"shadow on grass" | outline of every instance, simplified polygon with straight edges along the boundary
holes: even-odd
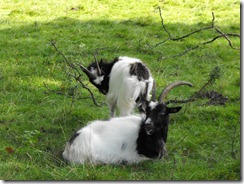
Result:
[[[215,60],[215,64],[220,65],[226,61],[218,61],[228,59],[239,60],[238,51],[229,48],[227,41],[223,39],[218,43],[214,43],[204,49],[195,50],[184,56],[178,58],[168,59],[172,61],[161,61],[164,67],[156,62],[159,56],[158,50],[168,56],[182,52],[187,48],[192,47],[212,38],[217,35],[211,31],[202,32],[189,37],[181,41],[173,42],[169,41],[153,49],[149,48],[148,45],[153,45],[163,40],[168,37],[167,33],[162,30],[161,22],[149,22],[143,18],[139,18],[132,20],[126,20],[118,22],[105,20],[82,21],[65,17],[62,17],[50,22],[43,23],[37,22],[26,25],[1,30],[0,55],[0,59],[3,61],[0,82],[12,83],[7,80],[3,80],[6,76],[15,78],[16,77],[26,80],[25,83],[18,82],[18,79],[11,80],[19,85],[23,84],[22,89],[28,90],[29,83],[33,82],[35,76],[36,86],[41,86],[43,82],[42,78],[53,77],[50,73],[60,66],[60,62],[63,60],[50,45],[50,40],[56,41],[58,48],[73,62],[80,62],[86,65],[93,60],[93,54],[97,48],[108,48],[99,53],[99,57],[106,58],[110,60],[120,55],[127,55],[139,58],[146,61],[152,69],[153,73],[163,73],[171,66],[173,71],[168,76],[178,77],[181,68],[187,71],[188,66],[197,67],[203,73],[209,70],[209,63],[206,68],[204,64]],[[200,23],[196,25],[180,24],[166,24],[167,28],[176,38],[192,31],[207,26]],[[225,32],[232,32],[239,33],[239,25],[235,25],[229,24],[229,27],[220,27]],[[182,62],[182,60],[189,60],[189,56],[193,62]],[[238,39],[233,39],[236,44],[239,44]],[[55,73],[59,76],[64,76],[60,73]],[[30,76],[33,80],[27,80]],[[226,63],[226,65],[234,65]],[[15,87],[15,84],[11,84]]]
[[[21,114],[30,113],[26,117],[22,114],[20,124],[17,117],[12,123],[19,123],[17,127],[9,127],[18,130],[19,125],[22,129],[27,129],[40,130],[43,126],[42,139],[42,143],[36,145],[38,149],[46,151],[61,160],[60,154],[65,142],[59,138],[63,138],[65,133],[68,138],[81,123],[76,120],[83,116],[88,116],[87,121],[95,117],[99,117],[103,113],[95,109],[83,111],[83,109],[90,108],[88,103],[79,103],[79,109],[68,114],[69,117],[65,117],[63,109],[68,106],[66,100],[49,101],[48,98],[53,99],[53,96],[45,94],[42,81],[35,81],[39,78],[43,78],[47,80],[57,77],[54,81],[64,80],[66,76],[61,70],[56,70],[59,66],[62,59],[49,44],[51,40],[55,40],[59,48],[71,61],[84,63],[86,66],[93,58],[93,54],[96,49],[105,47],[109,49],[99,53],[99,57],[104,57],[110,59],[120,55],[127,55],[144,59],[156,75],[166,71],[166,76],[171,75],[176,78],[179,74],[178,71],[183,70],[186,74],[190,74],[190,78],[201,78],[203,81],[205,76],[201,76],[194,71],[192,76],[189,70],[189,63],[192,68],[198,66],[198,70],[204,73],[209,73],[209,65],[214,65],[216,64],[230,66],[230,71],[235,64],[235,71],[241,68],[236,62],[239,58],[238,51],[230,49],[227,42],[223,40],[204,49],[194,51],[183,57],[168,61],[161,61],[164,66],[169,64],[173,71],[168,72],[157,60],[158,54],[156,50],[147,49],[147,44],[155,44],[165,39],[167,35],[162,29],[160,22],[149,22],[142,19],[127,20],[119,22],[113,22],[105,20],[97,21],[84,21],[62,17],[47,23],[37,22],[26,25],[1,30],[0,55],[2,69],[0,69],[0,83],[3,87],[3,91],[6,100],[4,106],[3,115],[12,110],[7,108],[10,99],[23,93],[27,96],[23,101],[19,96],[13,104],[16,106],[16,114]],[[185,49],[185,48],[212,38],[214,33],[210,31],[197,34],[179,42],[169,42],[156,49],[159,49],[168,55],[172,55]],[[177,37],[205,26],[200,24],[195,25],[179,24],[167,24],[167,29]],[[220,27],[225,32],[230,32],[239,33],[239,25],[235,25],[229,24],[229,27]],[[27,109],[40,109],[40,103],[43,103],[43,116],[35,116],[36,111],[30,111]],[[145,169],[147,165],[142,164],[134,167],[135,171]],[[46,112],[56,110],[54,114],[48,117]],[[189,56],[193,61],[200,60],[198,64],[190,63]],[[1,134],[7,134],[9,130],[3,129]],[[55,76],[49,73],[54,71],[59,71]],[[226,58],[231,58],[231,62],[225,63]],[[14,140],[10,140],[8,144],[15,144]],[[36,161],[41,163],[41,158]],[[25,109],[21,108],[25,103]],[[66,131],[62,134],[62,129]],[[73,123],[74,119],[78,122]],[[0,119],[0,122],[6,123]],[[5,115],[0,118],[4,119]],[[234,41],[238,43],[238,39]],[[79,113],[79,110],[84,112]],[[188,62],[186,65],[184,61]]]
[[[33,59],[38,60],[36,61],[44,60],[56,53],[49,46],[49,40],[55,40],[60,48],[69,56],[78,59],[82,56],[83,57],[93,58],[93,53],[96,48],[108,47],[113,50],[103,55],[110,57],[111,58],[120,54],[133,54],[134,56],[141,55],[139,47],[144,43],[157,43],[163,40],[167,37],[167,33],[162,30],[160,22],[148,22],[145,20],[139,18],[134,20],[127,20],[119,22],[114,22],[106,20],[92,21],[81,22],[80,20],[62,17],[47,23],[36,22],[28,25],[1,30],[1,37],[2,39],[0,45],[1,49],[0,54],[2,58],[10,60],[12,57],[20,62],[24,60],[30,63],[34,62]],[[176,38],[192,31],[207,26],[202,24],[193,25],[183,24],[167,24],[167,28]],[[214,35],[212,31],[206,31],[189,37],[182,41],[170,43],[175,46],[175,50],[179,50],[179,47],[184,46],[184,41],[188,46],[194,43],[200,43],[210,38]],[[230,25],[227,27],[220,27],[225,32],[230,32],[239,33],[239,25]],[[213,44],[211,47],[212,50],[216,50],[220,48]],[[153,58],[157,59],[157,53],[149,51],[148,52],[155,55]],[[167,54],[174,53],[172,50],[167,50]],[[169,47],[169,42],[167,42],[166,47]],[[146,52],[145,49],[142,51]]]

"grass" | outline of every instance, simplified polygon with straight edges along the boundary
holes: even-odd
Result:
[[[188,48],[213,38],[216,34],[212,31],[205,31],[178,42],[169,41],[153,49],[148,48],[148,44],[153,45],[165,39],[167,35],[162,29],[159,14],[156,10],[157,5],[161,7],[165,25],[174,37],[178,37],[210,24],[212,19],[211,12],[215,12],[215,24],[224,32],[240,33],[240,8],[239,1],[227,0],[223,2],[218,0],[210,1],[181,0],[171,1],[157,1],[153,0],[125,2],[121,0],[72,1],[38,1],[0,0],[0,91],[0,136],[0,179],[5,180],[177,180],[241,180],[240,169],[241,165],[240,154],[240,51],[231,49],[225,39],[221,39],[182,56],[161,61],[157,61],[159,49],[166,56],[176,54]],[[74,100],[64,96],[52,93],[45,88],[43,83],[47,84],[51,89],[67,92],[78,84],[68,77],[64,71],[62,59],[50,45],[50,40],[55,40],[58,46],[71,61],[80,62],[86,65],[92,61],[94,52],[97,48],[108,47],[103,51],[99,52],[99,57],[110,60],[117,56],[126,55],[142,59],[149,67],[158,84],[157,94],[165,85],[178,80],[187,80],[194,84],[194,88],[183,87],[173,91],[168,95],[168,99],[185,99],[195,92],[208,80],[210,71],[216,66],[221,67],[221,77],[209,89],[217,91],[227,97],[228,101],[225,105],[209,106],[202,100],[188,104],[183,104],[183,110],[176,115],[172,115],[167,146],[168,154],[163,160],[146,162],[132,165],[124,165],[96,166],[88,165],[72,166],[64,163],[60,155],[64,148],[65,143],[76,130],[95,119],[106,119],[109,114],[107,107],[96,107],[89,98]],[[89,82],[85,81],[92,90],[99,102],[103,102],[104,98]],[[78,86],[75,91],[76,96],[89,97],[87,91]],[[236,38],[231,38],[234,45],[239,47],[240,41]],[[87,80],[84,75],[82,80]]]

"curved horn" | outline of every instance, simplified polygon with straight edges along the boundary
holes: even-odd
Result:
[[[97,77],[93,76],[95,75],[91,73],[87,68],[80,64],[79,65],[82,70],[89,78],[94,79]]]
[[[159,103],[162,103],[164,98],[165,98],[170,91],[174,88],[181,85],[187,85],[192,87],[193,85],[192,83],[184,81],[178,81],[176,82],[175,82],[169,85],[163,90],[158,99]]]
[[[152,94],[151,100],[154,102],[156,101],[156,82],[157,81],[153,80]]]

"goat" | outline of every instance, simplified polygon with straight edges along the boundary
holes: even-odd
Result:
[[[169,121],[169,114],[179,112],[182,107],[168,107],[162,102],[162,98],[174,87],[180,85],[192,85],[191,83],[185,82],[178,82],[168,86],[160,96],[158,102],[147,101],[145,111],[142,111],[142,116],[134,115],[112,118],[110,120],[104,121],[97,120],[92,122],[85,127],[77,131],[67,143],[64,151],[62,155],[65,160],[73,164],[80,164],[88,162],[94,164],[112,164],[129,163],[127,164],[136,163],[149,159],[160,159],[165,155]]]
[[[118,57],[113,61],[109,63],[105,63],[102,59],[99,63],[98,61],[92,63],[86,68],[81,65],[80,66],[84,73],[88,76],[89,80],[102,94],[106,95],[106,101],[108,106],[110,110],[110,116],[113,117],[115,116],[115,111],[116,107],[118,108],[121,116],[126,116],[131,114],[135,106],[140,106],[145,100],[149,100],[149,96],[153,86],[153,79],[151,75],[150,70],[143,64],[141,60],[135,58],[125,57]]]

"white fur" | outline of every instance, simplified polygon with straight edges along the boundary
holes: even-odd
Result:
[[[95,83],[99,85],[100,83],[100,86],[103,80],[104,80],[104,76],[99,76],[101,77],[97,77],[94,81],[93,79],[94,83]]]
[[[120,112],[120,116],[125,116],[130,115],[135,107],[136,103],[136,100],[140,94],[141,93],[145,92],[146,88],[146,83],[148,83],[147,100],[149,100],[149,96],[152,89],[153,83],[153,79],[150,74],[149,80],[145,80],[139,81],[136,76],[130,76],[130,68],[131,64],[138,62],[141,62],[141,60],[135,58],[125,57],[119,57],[119,61],[116,62],[113,67],[110,74],[109,89],[108,93],[106,96],[106,100],[110,110],[112,118],[115,114],[115,110],[116,106],[117,106]]]
[[[91,67],[90,71],[93,75],[98,76],[98,74],[97,70],[93,67]]]
[[[72,163],[78,163],[80,164],[86,162],[94,164],[99,164],[103,163],[108,164],[118,164],[124,161],[131,163],[135,163],[144,160],[149,159],[139,155],[136,150],[136,143],[141,123],[141,117],[133,115],[135,116],[130,116],[117,118],[113,118],[107,121],[94,121],[78,131],[80,133],[75,139],[71,145],[70,145],[69,141],[66,145],[63,155],[64,159]]]
[[[152,110],[153,109],[158,105],[158,102],[153,102],[152,100],[149,104],[149,106]]]
[[[145,122],[145,124],[151,124],[152,121],[151,118],[148,118]]]

